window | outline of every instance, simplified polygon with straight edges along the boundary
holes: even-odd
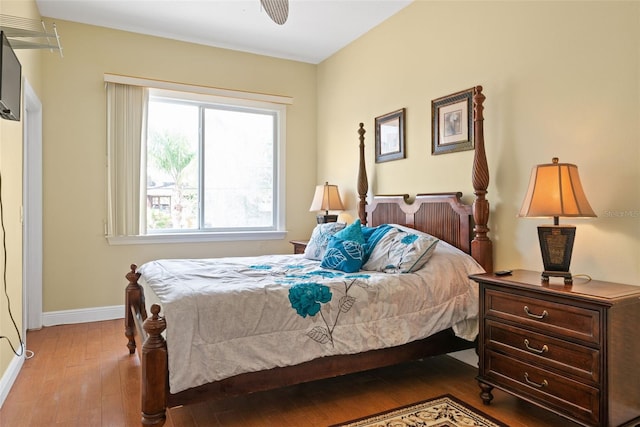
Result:
[[[140,89],[144,94],[139,108],[128,106],[123,109],[142,110],[141,121],[133,126],[134,131],[115,130],[135,114],[117,115],[118,104],[129,103],[108,92],[109,139],[109,217],[107,232],[110,243],[171,241],[253,239],[284,238],[284,167],[283,157],[286,106],[281,103],[250,99],[261,95],[234,92],[238,97],[181,90],[153,85]],[[134,149],[118,147],[124,141]],[[118,170],[118,162],[130,165]],[[121,156],[125,160],[118,158],[117,152],[130,153]],[[139,179],[127,179],[138,174]]]

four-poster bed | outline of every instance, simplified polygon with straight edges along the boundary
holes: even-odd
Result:
[[[128,348],[132,355],[138,348],[141,361],[141,379],[142,423],[146,425],[163,425],[167,408],[209,399],[213,399],[259,391],[376,368],[475,347],[474,342],[457,336],[450,327],[427,337],[391,347],[375,349],[353,354],[328,355],[293,365],[243,373],[175,392],[170,392],[168,349],[163,333],[167,327],[167,319],[160,315],[160,306],[155,304],[150,307],[151,316],[147,315],[144,290],[138,282],[141,274],[135,265],[131,265],[131,270],[126,276],[129,282],[125,292],[125,334],[128,339]],[[361,122],[358,132],[360,156],[357,189],[359,194],[358,215],[361,223],[372,227],[384,224],[400,224],[429,234],[472,256],[485,271],[492,272],[492,242],[487,236],[488,229],[489,205],[485,197],[488,184],[488,168],[484,148],[482,87],[474,87],[473,105],[475,150],[472,175],[475,198],[471,206],[462,203],[460,193],[418,194],[412,203],[407,203],[408,196],[376,196],[367,204],[368,186],[364,154],[364,126]]]

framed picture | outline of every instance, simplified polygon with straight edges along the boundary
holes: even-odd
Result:
[[[405,158],[405,108],[375,118],[376,163],[384,162],[394,160]]]
[[[469,150],[473,150],[474,146],[473,111],[472,113],[473,97],[473,88],[433,100],[432,103],[432,155]]]

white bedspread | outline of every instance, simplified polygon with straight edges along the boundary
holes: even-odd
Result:
[[[359,353],[367,350],[399,345],[428,336],[452,326],[457,335],[471,341],[477,334],[478,291],[475,283],[467,275],[482,272],[482,268],[469,256],[441,241],[425,268],[411,274],[391,274],[363,271],[351,274],[319,268],[319,262],[306,259],[300,255],[271,255],[258,257],[203,259],[160,260],[147,263],[138,268],[142,278],[160,299],[167,324],[166,335],[169,355],[170,389],[172,393],[242,373],[291,365],[329,355]]]

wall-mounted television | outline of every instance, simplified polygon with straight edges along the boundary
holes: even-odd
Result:
[[[21,108],[21,65],[4,32],[0,31],[1,44],[0,45],[0,116],[5,119],[19,121]]]

